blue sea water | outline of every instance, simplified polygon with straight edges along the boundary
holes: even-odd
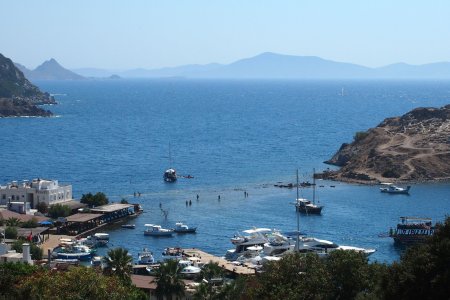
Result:
[[[125,246],[135,257],[141,248],[148,247],[158,254],[167,246],[196,247],[220,256],[232,246],[229,239],[235,232],[256,226],[291,231],[296,229],[296,215],[293,205],[296,191],[272,187],[277,182],[295,182],[295,169],[300,168],[301,180],[311,180],[312,169],[321,170],[330,167],[322,163],[336,152],[342,143],[351,141],[354,133],[376,126],[386,117],[401,115],[417,107],[430,106],[439,107],[450,103],[450,81],[237,81],[162,79],[158,80],[121,80],[58,82],[37,82],[41,89],[53,93],[60,104],[47,107],[57,115],[51,118],[0,118],[0,181],[4,183],[12,180],[49,178],[72,184],[76,198],[87,192],[104,191],[112,201],[118,201],[123,197],[144,207],[145,213],[134,221],[138,227],[134,230],[119,229],[110,231],[112,246]],[[371,259],[390,262],[399,258],[400,250],[393,246],[392,240],[383,236],[404,215],[430,217],[441,222],[450,211],[450,188],[447,183],[413,185],[410,196],[380,194],[378,187],[329,182],[318,182],[325,187],[317,189],[318,198],[325,207],[322,216],[300,217],[301,230],[310,235],[344,244],[378,249]],[[144,223],[153,223],[171,227],[180,220],[199,227],[197,234],[162,238],[143,237]],[[193,175],[194,179],[181,179],[173,185],[162,182],[162,173],[169,165],[169,143],[171,147],[173,165],[181,175]],[[159,203],[170,212],[166,221],[161,213]],[[310,198],[312,189],[301,189],[301,194]],[[134,199],[133,192],[140,192],[142,196]],[[192,200],[192,206],[186,207],[186,200]],[[244,189],[251,195],[244,199]]]

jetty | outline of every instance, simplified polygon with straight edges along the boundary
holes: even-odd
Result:
[[[189,258],[197,258],[199,263],[206,264],[211,262],[216,263],[222,268],[227,271],[236,275],[253,275],[256,273],[255,269],[246,264],[242,265],[236,265],[229,261],[221,257],[218,257],[198,249],[194,248],[188,248],[183,250],[184,255]]]

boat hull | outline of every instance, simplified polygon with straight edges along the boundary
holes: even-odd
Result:
[[[186,233],[196,233],[196,229],[198,228],[194,227],[196,228],[180,229],[174,229],[174,232],[177,233],[181,234]]]

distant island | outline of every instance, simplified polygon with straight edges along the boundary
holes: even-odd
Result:
[[[10,59],[0,54],[0,117],[27,116],[38,116],[47,117],[53,115],[50,111],[42,109],[37,105],[50,104],[56,104],[55,99],[47,93],[41,92],[38,87],[32,84],[26,79],[24,75],[14,64]]]
[[[15,63],[16,67],[22,71],[26,78],[32,81],[39,80],[81,80],[86,79],[80,75],[61,66],[56,60],[52,58],[52,59],[46,61],[39,66],[35,69],[31,70],[22,65],[18,63]]]
[[[357,132],[352,143],[348,144],[344,143],[333,157],[325,162],[342,168],[337,171],[328,171],[323,174],[324,178],[344,181],[364,183],[376,183],[388,181],[414,182],[423,181],[429,181],[450,180],[450,105],[440,108],[417,108],[400,117],[387,118],[375,128],[370,129],[365,132]]]
[[[450,62],[442,62],[419,65],[412,65],[404,63],[398,63],[376,68],[372,68],[355,64],[329,60],[314,56],[302,56],[288,55],[266,52],[249,58],[241,59],[229,64],[210,63],[202,65],[196,64],[154,69],[145,69],[141,68],[121,71],[92,68],[86,68],[74,69],[73,71],[86,77],[105,78],[115,74],[123,78],[191,78],[220,79],[334,79],[440,79],[450,79]]]

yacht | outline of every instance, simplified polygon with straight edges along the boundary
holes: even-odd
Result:
[[[95,251],[85,245],[81,245],[75,242],[65,242],[54,248],[52,252],[52,257],[60,259],[77,259],[81,261],[89,261],[95,252]]]
[[[367,257],[372,254],[377,250],[373,249],[369,249],[351,246],[337,245],[336,243],[326,240],[319,239],[312,237],[300,237],[298,251],[302,253],[313,252],[317,254],[321,257],[325,257],[331,252],[336,250],[353,251],[364,253]]]
[[[138,264],[141,265],[147,265],[155,263],[154,256],[153,258],[153,253],[146,248],[145,248],[140,252],[138,254]]]
[[[267,235],[272,229],[264,228],[255,228],[251,229],[242,231],[247,235],[238,234],[231,238],[231,242],[236,246],[235,249],[231,249],[227,251],[225,255],[225,259],[232,261],[236,260],[240,256],[245,253],[248,247],[255,246],[265,246],[263,245],[269,241]]]
[[[195,233],[197,228],[198,227],[190,227],[187,225],[181,222],[177,222],[175,225],[174,232],[179,233]]]
[[[381,184],[386,186],[385,187],[381,187],[380,190],[382,193],[397,194],[409,194],[409,191],[411,186],[407,186],[406,188],[399,187],[391,183],[383,183]]]
[[[144,235],[151,236],[172,236],[174,231],[171,229],[167,229],[163,228],[159,225],[149,224],[145,224],[146,230],[144,231]]]
[[[264,248],[263,251],[264,255],[269,256],[278,256],[289,250],[293,250],[295,246],[291,239],[290,239],[286,236],[282,235],[279,231],[274,231],[273,233],[268,236],[268,242],[264,244]]]

